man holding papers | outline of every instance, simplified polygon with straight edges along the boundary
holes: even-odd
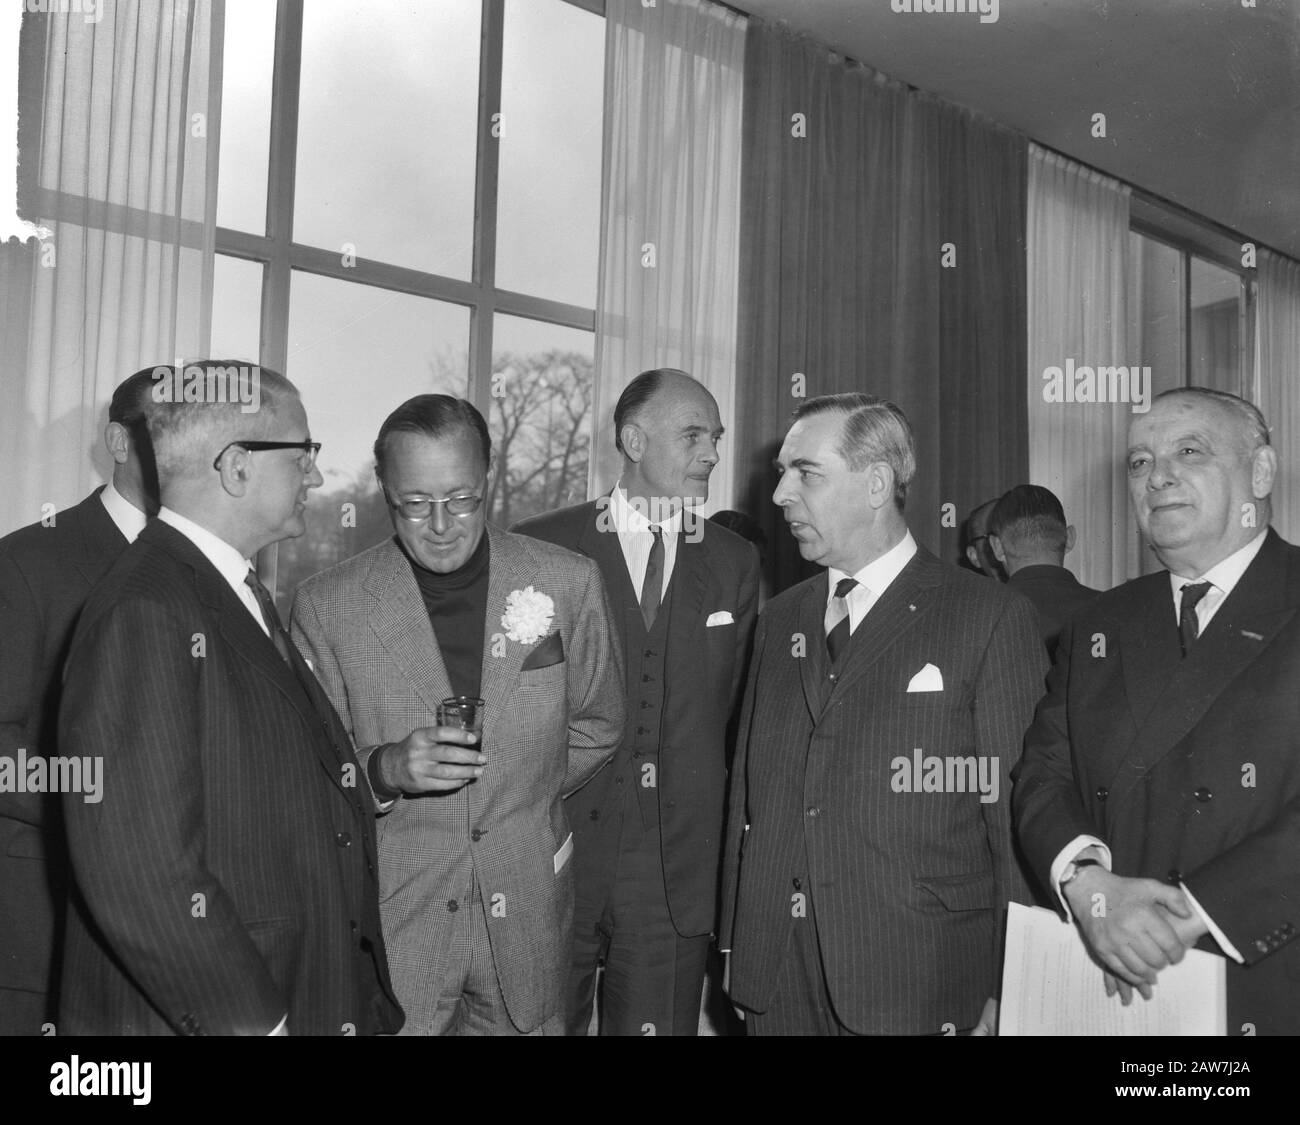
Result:
[[[1075,920],[1092,957],[1108,970],[1107,988],[1149,994],[1161,971],[1194,944],[1227,956],[1228,1034],[1300,1034],[1300,871],[1300,552],[1269,529],[1277,457],[1258,409],[1236,396],[1195,387],[1163,393],[1130,427],[1127,477],[1140,529],[1167,570],[1125,583],[1082,610],[1062,634],[1056,665],[1026,741],[1014,797],[1017,827],[1029,862]]]

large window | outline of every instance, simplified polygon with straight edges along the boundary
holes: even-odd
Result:
[[[275,561],[276,595],[284,609],[300,580],[383,539],[390,527],[372,472],[371,443],[385,415],[412,394],[443,392],[469,397],[489,421],[501,464],[488,518],[503,524],[586,497],[599,232],[604,44],[601,0],[445,0],[375,5],[358,0],[225,0],[213,354],[256,359],[289,375],[303,392],[325,482],[312,501],[307,535],[280,545]]]
[[[1253,385],[1255,292],[1252,268],[1244,262],[1249,244],[1192,216],[1167,210],[1135,196],[1130,241],[1128,338],[1138,364],[1150,369],[1150,396],[1173,388],[1191,385],[1208,387],[1251,398]],[[1142,574],[1161,569],[1152,552],[1140,551]]]

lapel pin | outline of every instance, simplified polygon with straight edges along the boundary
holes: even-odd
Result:
[[[1241,635],[1250,639],[1257,641],[1263,641],[1263,635],[1258,633],[1246,630],[1241,630]]]
[[[916,608],[915,604],[910,604],[909,602],[909,610],[915,612]]]

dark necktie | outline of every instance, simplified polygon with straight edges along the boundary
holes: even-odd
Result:
[[[256,597],[265,623],[270,633],[270,637],[282,659],[293,668],[294,664],[289,651],[291,643],[280,619],[269,591],[261,581],[254,570],[250,569],[244,580]]]
[[[651,629],[661,604],[664,563],[664,548],[661,528],[651,527],[651,531],[654,540],[650,552],[640,599],[640,606],[647,631]]]
[[[844,578],[837,583],[834,596],[828,608],[825,619],[827,649],[833,665],[837,663],[850,639],[850,620],[846,597],[858,584],[854,578]]]
[[[1182,654],[1185,658],[1199,634],[1199,624],[1195,609],[1199,601],[1212,589],[1212,584],[1208,582],[1184,585],[1181,590],[1179,618],[1179,629]]]

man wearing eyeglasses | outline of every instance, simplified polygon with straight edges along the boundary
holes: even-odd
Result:
[[[490,492],[496,465],[485,421],[470,403],[444,395],[420,395],[399,406],[383,423],[375,444],[376,474],[394,524],[395,537],[302,583],[291,614],[294,637],[344,718],[377,799],[383,919],[398,997],[407,1013],[407,1034],[562,1034],[573,903],[572,837],[562,798],[587,782],[612,754],[623,728],[622,665],[598,568],[582,556],[489,526],[484,499]],[[482,739],[438,720],[440,704],[454,697],[482,699]]]
[[[156,395],[150,425],[163,507],[88,600],[71,645],[59,722],[60,753],[103,764],[99,794],[64,793],[63,806],[75,876],[61,983],[59,1034],[368,1034],[397,1031],[403,1020],[389,982],[379,916],[374,826],[369,793],[338,717],[288,637],[250,560],[266,545],[302,534],[308,493],[322,483],[303,405],[293,384],[268,368],[243,367],[259,406],[250,412],[232,399],[176,401]],[[234,366],[208,361],[185,369],[228,371]],[[159,387],[176,376],[171,367],[159,367]]]

